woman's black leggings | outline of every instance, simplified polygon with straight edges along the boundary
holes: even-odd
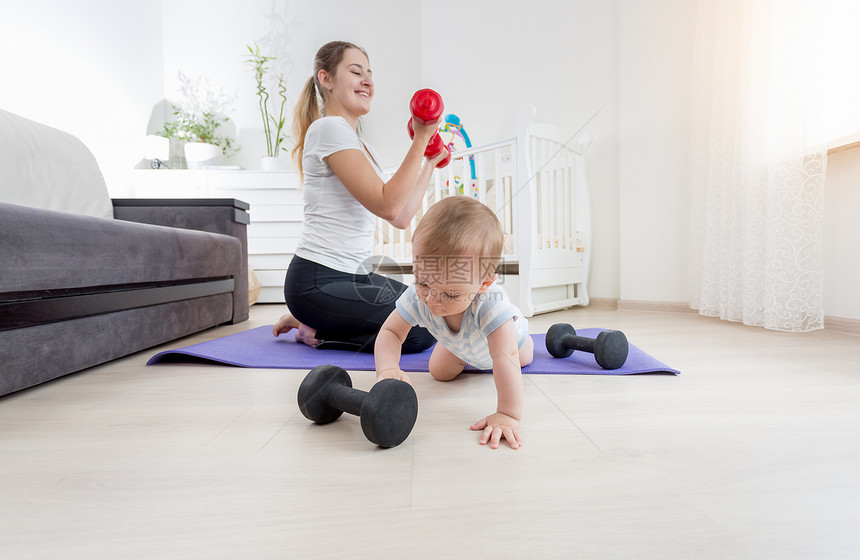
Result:
[[[407,288],[404,284],[375,273],[365,274],[349,274],[332,269],[294,255],[286,274],[284,292],[287,306],[294,317],[302,323],[316,330],[316,338],[323,341],[319,348],[337,348],[372,353],[377,335],[382,325],[394,309],[396,300]],[[411,329],[402,347],[402,353],[414,353],[423,351],[437,342],[425,328],[415,326]]]

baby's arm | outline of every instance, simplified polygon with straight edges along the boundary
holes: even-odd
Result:
[[[503,436],[513,449],[518,449],[522,443],[520,432],[520,423],[523,408],[522,373],[519,356],[516,331],[513,319],[509,319],[488,336],[489,351],[493,360],[493,376],[497,391],[497,412],[472,425],[470,429],[483,431],[480,444],[490,443],[491,448],[497,448]]]
[[[377,381],[386,378],[400,379],[409,383],[409,378],[399,367],[402,346],[412,326],[395,310],[388,317],[378,333],[374,348],[374,355],[377,374]]]

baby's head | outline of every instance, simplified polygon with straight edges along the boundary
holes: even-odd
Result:
[[[450,315],[464,310],[474,298],[485,291],[493,281],[501,256],[504,236],[500,222],[491,209],[475,200],[465,196],[452,196],[443,199],[430,207],[418,224],[413,234],[413,267],[418,295],[436,315]]]

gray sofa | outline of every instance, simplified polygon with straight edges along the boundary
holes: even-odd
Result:
[[[248,316],[247,226],[248,204],[232,199],[168,200],[109,199],[104,180],[90,151],[73,136],[0,110],[0,396],[17,391],[221,324],[243,322]]]

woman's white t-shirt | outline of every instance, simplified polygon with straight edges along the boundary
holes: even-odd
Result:
[[[297,256],[339,271],[352,274],[365,274],[366,260],[372,255],[376,216],[359,203],[349,192],[335,174],[324,158],[342,150],[355,149],[365,154],[379,177],[383,177],[376,153],[359,139],[355,131],[343,117],[324,117],[312,122],[306,134],[302,162],[304,177],[303,191],[304,205],[304,222],[301,240],[295,251]]]

